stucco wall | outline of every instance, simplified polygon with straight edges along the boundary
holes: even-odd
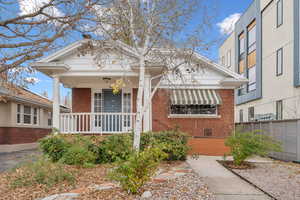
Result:
[[[294,78],[294,50],[293,39],[294,41],[293,33],[294,29],[293,24],[293,19],[294,15],[293,10],[293,1],[283,1],[283,9],[284,17],[283,24],[277,28],[276,19],[277,12],[276,11],[276,1],[273,1],[264,11],[262,14],[262,84],[262,93],[263,97],[262,99],[237,106],[237,111],[235,117],[237,122],[239,122],[239,110],[244,109],[244,121],[248,119],[248,107],[255,106],[255,114],[262,114],[271,113],[276,114],[276,101],[283,100],[283,119],[300,118],[300,89],[294,87],[293,76]],[[283,74],[280,76],[276,76],[276,53],[279,48],[283,48]]]
[[[222,64],[221,61],[223,56],[225,59],[225,65],[227,67],[231,70],[234,71],[236,71],[235,62],[235,34],[233,33],[228,36],[228,37],[224,42],[219,49],[219,63]],[[226,65],[229,61],[228,60],[228,54],[229,50],[231,52],[230,65]]]
[[[10,115],[11,103],[9,102],[1,102],[0,100],[0,127],[3,126],[10,126],[10,121],[11,113]]]

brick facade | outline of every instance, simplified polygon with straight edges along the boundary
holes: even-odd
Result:
[[[220,118],[169,118],[168,115],[169,115],[170,99],[168,91],[163,89],[161,89],[156,92],[152,102],[152,107],[153,125],[152,127],[153,131],[159,131],[169,129],[173,129],[177,127],[182,131],[187,133],[192,137],[189,142],[189,143],[192,148],[192,153],[196,153],[208,155],[222,155],[229,152],[229,150],[224,144],[224,138],[230,135],[233,129],[234,125],[234,90],[227,90],[223,89],[218,91],[222,99],[222,105],[218,106],[218,115],[220,115]],[[212,135],[210,138],[204,137],[204,129],[208,128],[212,130]]]
[[[192,149],[191,153],[197,153],[209,155],[222,155],[229,152],[229,149],[224,144],[224,139],[232,132],[234,125],[234,90],[226,89],[217,90],[222,99],[222,105],[218,106],[218,112],[219,118],[169,118],[168,115],[169,115],[170,99],[168,90],[163,89],[159,89],[153,97],[152,106],[152,127],[153,131],[158,131],[172,129],[179,127],[182,131],[187,133],[192,137],[189,142]],[[91,112],[91,89],[87,88],[73,89],[73,103],[72,112]],[[133,88],[133,112],[136,112],[136,107],[137,89]],[[212,136],[209,138],[204,136],[204,129],[208,128],[212,130]]]
[[[225,138],[231,133],[234,126],[234,94],[233,90],[220,90],[218,91],[222,99],[222,105],[218,106],[218,115],[220,115],[220,118],[168,118],[170,105],[168,92],[167,90],[159,89],[155,95],[152,102],[153,124],[153,130],[156,131],[167,129],[173,129],[177,126],[183,131],[188,133],[192,136],[197,137],[204,137],[204,132],[203,134],[205,128],[212,128],[212,137],[217,138]]]
[[[38,139],[42,138],[49,134],[51,131],[51,129],[37,128],[33,128],[13,127],[0,127],[0,145],[3,144],[16,144],[33,143],[38,141]]]

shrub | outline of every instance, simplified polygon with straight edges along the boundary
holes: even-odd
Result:
[[[96,157],[93,152],[90,151],[86,148],[82,146],[77,145],[73,145],[65,152],[60,160],[62,163],[70,165],[75,165],[84,166],[91,162],[91,164],[95,163]]]
[[[236,165],[240,165],[249,157],[254,155],[267,156],[269,152],[274,151],[281,151],[281,144],[270,137],[262,134],[261,135],[261,131],[255,130],[257,131],[247,132],[242,132],[238,128],[234,135],[233,133],[225,142],[225,145],[229,147],[230,147],[232,156],[233,156],[235,166]]]
[[[188,140],[188,136],[186,134],[176,130],[171,130],[169,131],[155,132],[151,132],[143,133],[141,137],[141,149],[145,149],[149,146],[153,146],[163,144],[163,151],[168,154],[168,156],[164,159],[169,161],[180,160],[186,160],[187,155],[189,148],[187,145]]]
[[[117,161],[123,160],[127,160],[128,158],[132,153],[133,152],[132,147],[132,136],[129,134],[122,134],[120,135],[114,135],[106,137],[102,142],[100,142],[98,150],[97,163],[111,163]]]
[[[53,163],[48,159],[43,157],[41,158],[35,162],[31,163],[27,163],[22,166],[19,168],[15,169],[15,176],[14,174],[10,176],[9,175],[10,182],[12,187],[18,187],[29,186],[39,184],[43,184],[48,186],[52,186],[56,184],[61,182],[66,181],[70,183],[74,183],[75,179],[72,173],[67,172],[64,168],[62,164],[58,163]]]
[[[167,157],[167,154],[162,151],[159,147],[155,147],[151,148],[147,148],[143,151],[138,153],[134,153],[129,156],[128,161],[123,162],[119,163],[117,167],[108,176],[113,180],[120,182],[123,189],[129,192],[134,194],[139,192],[141,187],[148,181],[149,181],[151,177],[155,172],[157,168],[160,161]]]
[[[58,135],[51,135],[49,136],[44,138],[40,140],[39,141],[40,148],[44,154],[50,157],[53,162],[57,162],[58,160],[62,158],[63,155],[71,145],[71,144],[66,141],[62,136]]]

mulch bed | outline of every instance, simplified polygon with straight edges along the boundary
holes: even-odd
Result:
[[[92,184],[98,185],[109,182],[109,181],[106,177],[108,170],[112,167],[109,165],[98,165],[93,168],[82,168],[71,166],[67,166],[67,171],[74,172],[76,179],[75,184],[62,183],[49,187],[44,185],[26,186],[27,187],[14,188],[10,187],[10,183],[8,180],[8,176],[15,176],[14,172],[10,172],[0,173],[0,199],[11,200],[33,200],[49,196],[55,194],[75,192],[76,193],[81,193],[78,199],[83,200],[91,199],[112,200],[110,199],[119,200],[132,200],[141,199],[141,195],[129,195],[120,188],[115,188],[107,190],[95,191],[97,190],[91,190],[89,186],[94,185]],[[184,176],[171,180],[159,182],[153,180],[143,187],[143,191],[150,191],[152,195],[151,199],[155,199],[159,200],[166,199],[191,200],[195,199],[208,200],[214,199],[214,198],[201,178],[191,170],[182,170],[187,172]],[[160,167],[160,171],[167,171],[174,167],[181,166],[188,166],[183,162],[174,162],[172,163],[163,163]],[[181,173],[179,169],[177,173]]]
[[[237,169],[241,170],[246,169],[251,169],[255,168],[255,165],[252,163],[245,161],[240,165],[239,166],[234,164],[234,162],[233,161],[229,161],[228,159],[228,161],[220,160],[221,161],[217,161],[227,168],[232,169]]]

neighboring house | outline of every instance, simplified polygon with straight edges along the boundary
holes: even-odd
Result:
[[[8,89],[0,86],[0,95],[5,98],[5,101],[0,101],[0,144],[15,144],[34,143],[39,139],[50,133],[52,128],[52,102],[49,100],[26,89],[18,87],[14,87],[13,89]],[[62,107],[61,111],[66,113],[69,109]]]
[[[227,39],[219,49],[220,62],[227,63],[228,68],[248,78],[249,82],[235,91],[236,96],[235,101],[236,105],[235,118],[236,122],[242,122],[268,120],[276,120],[300,118],[300,69],[299,40],[300,26],[299,13],[300,9],[299,0],[254,0],[250,6],[235,25],[234,31]]]
[[[74,43],[55,53],[31,65],[38,70],[46,74],[54,79],[53,125],[65,134],[81,133],[86,134],[107,134],[122,133],[130,131],[134,128],[134,123],[138,86],[139,72],[136,67],[136,58],[127,52],[128,46],[123,44],[116,50],[115,46],[107,55],[103,55],[105,65],[100,68],[95,62],[93,56],[89,54],[82,56],[78,56],[78,50],[86,40],[82,40]],[[198,81],[194,82],[189,79],[184,83],[175,80],[171,87],[164,81],[155,94],[152,103],[147,110],[143,122],[143,131],[156,131],[179,128],[183,131],[188,133],[194,138],[190,142],[196,152],[222,155],[226,150],[224,146],[224,138],[230,134],[234,126],[234,89],[245,83],[246,79],[222,66],[212,62],[196,53],[196,62],[205,67],[199,72],[187,73],[187,76],[192,76]],[[59,113],[58,104],[60,83],[72,89],[72,112],[67,114]],[[161,73],[161,69],[158,65],[153,66],[149,64],[146,68],[144,99],[148,99],[156,79],[157,75]],[[117,94],[113,94],[111,86],[117,79],[124,79],[125,87]],[[118,59],[119,50],[122,51],[122,59]],[[189,66],[185,66],[180,70],[186,70]]]

